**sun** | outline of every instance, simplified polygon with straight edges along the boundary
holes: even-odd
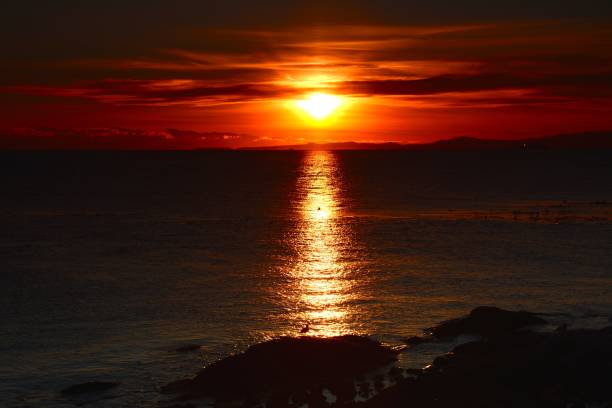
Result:
[[[327,118],[339,108],[342,104],[342,99],[338,96],[322,93],[313,93],[304,99],[296,101],[296,105],[310,116],[313,120],[321,121]]]

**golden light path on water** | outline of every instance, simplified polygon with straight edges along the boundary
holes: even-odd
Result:
[[[351,317],[355,312],[350,305],[355,294],[355,280],[347,262],[343,260],[345,250],[353,247],[352,236],[346,224],[341,221],[342,207],[340,203],[342,182],[338,169],[337,158],[331,151],[306,152],[297,185],[297,195],[294,203],[298,218],[297,228],[291,239],[291,243],[296,255],[286,271],[292,283],[289,301],[293,303],[291,320],[303,324],[310,324],[308,334],[318,336],[330,336],[353,332],[357,329],[351,324]]]

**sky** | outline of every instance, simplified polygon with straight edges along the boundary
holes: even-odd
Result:
[[[24,0],[3,5],[0,15],[0,148],[99,148],[186,149],[202,147],[240,147],[340,141],[419,143],[459,136],[510,139],[612,129],[612,2],[608,1],[383,1],[258,1],[238,0],[128,1]],[[316,119],[303,107],[312,94],[323,94],[337,101],[328,117]],[[321,108],[318,98],[313,107]]]

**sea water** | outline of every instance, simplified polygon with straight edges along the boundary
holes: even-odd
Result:
[[[203,365],[275,336],[296,335],[308,324],[308,336],[330,336],[351,333],[368,335],[393,345],[444,319],[461,316],[480,304],[542,312],[573,325],[606,324],[612,305],[612,153],[600,152],[515,151],[511,152],[309,151],[203,151],[191,152],[1,152],[0,233],[0,405],[4,407],[70,407],[75,402],[59,394],[64,387],[88,381],[117,381],[121,384],[100,400],[85,401],[92,407],[157,406],[169,400],[157,390],[167,382],[194,375]],[[422,367],[448,344],[404,352],[400,362],[406,366]],[[201,349],[183,354],[175,349],[192,343]]]

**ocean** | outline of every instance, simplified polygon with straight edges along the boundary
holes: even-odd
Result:
[[[121,382],[104,400],[83,401],[90,407],[165,406],[170,399],[157,391],[165,383],[194,375],[202,366],[256,343],[281,335],[296,335],[308,324],[308,335],[366,334],[394,346],[439,321],[463,315],[476,306],[488,305],[548,313],[551,319],[575,327],[605,324],[612,311],[612,152],[576,151],[435,152],[399,151],[207,151],[179,152],[0,152],[1,185],[0,202],[0,351],[0,407],[73,407],[76,402],[59,394],[65,386],[103,379]],[[421,367],[449,346],[438,344],[401,355],[404,367]],[[192,353],[175,350],[190,343],[202,346]]]

